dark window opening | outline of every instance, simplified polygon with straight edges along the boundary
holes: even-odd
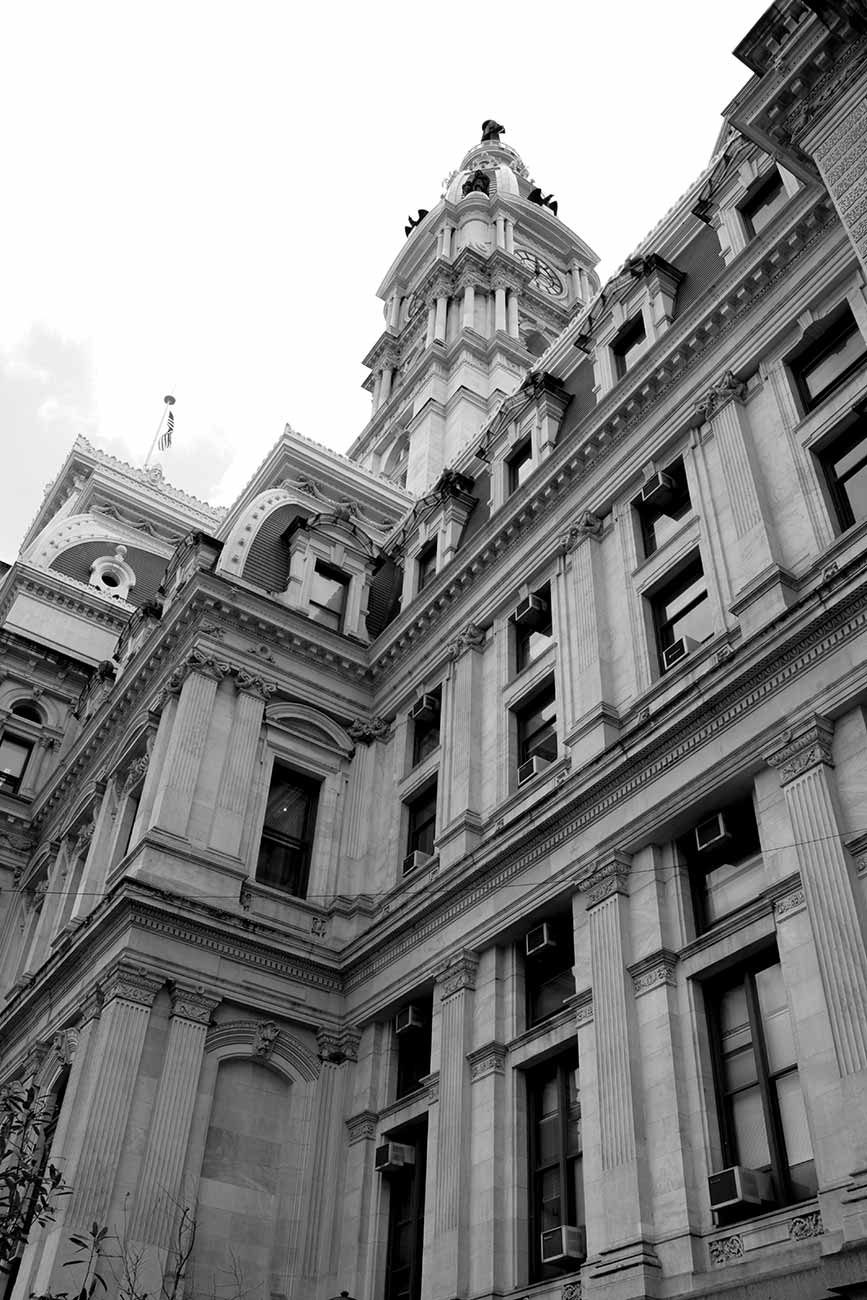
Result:
[[[845,306],[825,328],[820,337],[801,350],[789,363],[802,401],[808,412],[839,387],[857,370],[867,362],[867,343],[849,307]]]
[[[798,1073],[794,1032],[781,968],[775,952],[767,953],[706,989],[706,1000],[715,1058],[715,1073],[724,1162],[727,1168],[734,1165],[769,1174],[771,1202],[753,1206],[740,1204],[716,1212],[721,1223],[732,1222],[764,1212],[776,1205],[792,1204],[814,1196],[817,1186],[811,1140]]]
[[[536,757],[552,762],[556,760],[558,749],[556,726],[556,699],[554,685],[550,683],[515,710],[519,766]]]
[[[862,415],[854,425],[841,432],[819,454],[819,459],[828,487],[837,518],[838,527],[843,531],[867,519],[867,417]]]
[[[300,775],[279,761],[274,763],[255,877],[259,882],[282,890],[298,898],[306,895],[318,800],[318,783]]]
[[[511,495],[524,483],[533,471],[532,454],[532,446],[530,438],[525,438],[515,449],[507,459],[508,480],[508,491]]]
[[[563,917],[537,925],[523,941],[527,1028],[533,1027],[562,1010],[564,1000],[574,995],[574,943],[571,917]]]
[[[436,575],[437,567],[437,541],[435,540],[425,545],[418,554],[416,563],[417,567],[417,592],[421,593]]]
[[[542,1235],[561,1228],[582,1229],[585,1222],[582,1163],[581,1116],[577,1053],[572,1050],[527,1073],[527,1094],[529,1143],[530,1243],[530,1282],[553,1279],[578,1268],[583,1260],[580,1254],[550,1262],[542,1262]],[[555,1254],[549,1236],[546,1254]]]
[[[419,1089],[423,1078],[430,1073],[432,1009],[432,999],[415,999],[412,1004],[395,1018],[395,1036],[397,1048],[397,1069],[396,1098],[401,1098]]]
[[[760,234],[786,204],[788,197],[779,173],[774,167],[769,175],[754,188],[739,208],[749,234],[754,237]]]
[[[550,645],[553,632],[552,622],[550,585],[546,584],[533,594],[536,600],[541,601],[544,607],[533,621],[514,621],[515,671],[520,672],[536,659]]]
[[[659,477],[659,485],[654,481],[634,503],[640,522],[645,557],[649,557],[656,552],[660,545],[676,532],[680,522],[690,511],[691,504],[683,461],[679,459],[666,468]]]
[[[43,721],[42,717],[36,706],[25,701],[16,703],[12,706],[11,713],[15,716],[26,720],[41,726]]]
[[[707,814],[676,843],[689,870],[697,933],[702,933],[722,918],[737,910],[756,897],[763,881],[761,846],[752,797],[747,797]]]
[[[428,693],[432,707],[424,709],[420,716],[413,718],[413,766],[418,765],[440,746],[441,699],[441,687]]]
[[[397,1131],[389,1135],[389,1139],[412,1146],[414,1150],[414,1162],[388,1176],[389,1209],[386,1255],[385,1300],[420,1300],[422,1276],[422,1257],[424,1226],[424,1201],[427,1131],[425,1125]]]
[[[310,589],[309,606],[309,617],[315,621],[339,632],[342,628],[349,581],[347,575],[330,565],[317,560]]]
[[[408,822],[407,855],[418,852],[431,856],[434,854],[434,845],[436,826],[437,784],[434,782],[408,804]]]
[[[640,314],[623,325],[611,345],[612,352],[614,356],[616,373],[618,378],[622,378],[635,363],[646,341],[646,333],[643,316]]]
[[[697,557],[651,597],[656,632],[660,669],[663,673],[672,668],[691,649],[710,637],[713,632],[712,614],[701,562]]]
[[[26,742],[5,734],[0,740],[0,792],[15,794],[19,791],[33,746]]]

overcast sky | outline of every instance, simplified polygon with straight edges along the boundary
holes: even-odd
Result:
[[[617,267],[705,166],[719,132],[721,111],[750,75],[730,51],[764,10],[762,0],[732,0],[707,7],[690,0],[475,2],[437,6],[375,0],[363,5],[173,0],[141,4],[32,0],[5,8],[0,63],[5,256],[0,293],[0,423],[4,451],[0,484],[0,559],[10,559],[77,433],[127,460],[142,463],[169,391],[177,396],[174,448],[161,459],[168,480],[218,505],[230,502],[288,422],[305,435],[344,451],[370,416],[361,359],[384,327],[375,289],[402,245],[406,213],[436,204],[445,177],[479,136],[482,119],[497,117],[538,183],[558,197],[561,217],[599,253],[603,278]]]

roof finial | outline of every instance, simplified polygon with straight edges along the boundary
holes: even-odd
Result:
[[[494,119],[486,119],[482,125],[482,133],[481,142],[500,143],[500,134],[505,132],[506,128]]]

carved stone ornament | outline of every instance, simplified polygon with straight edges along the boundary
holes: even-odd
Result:
[[[315,937],[323,938],[327,936],[328,928],[328,922],[327,918],[314,916],[311,920],[311,934]]]
[[[467,951],[459,954],[448,962],[446,966],[442,968],[438,975],[441,1001],[465,990],[471,990],[475,988],[475,979],[479,960],[478,953]]]
[[[316,1030],[319,1060],[324,1062],[339,1065],[347,1061],[356,1061],[360,1036],[360,1032],[354,1029],[322,1027]]]
[[[676,954],[666,949],[660,949],[628,968],[633,980],[633,990],[636,997],[648,992],[662,985],[675,985]]]
[[[72,1027],[58,1032],[53,1036],[51,1047],[54,1054],[62,1064],[69,1066],[72,1062],[78,1043],[78,1031]]]
[[[581,1280],[564,1283],[561,1295],[561,1300],[582,1300],[583,1291]]]
[[[576,882],[578,890],[586,895],[586,905],[588,909],[618,893],[628,894],[628,880],[632,856],[615,851],[608,856],[599,860],[588,875]]]
[[[267,1059],[273,1052],[279,1033],[279,1028],[275,1021],[264,1021],[257,1025],[253,1048],[255,1055]]]
[[[372,1140],[376,1137],[377,1114],[369,1110],[364,1110],[350,1117],[345,1121],[348,1133],[348,1141],[350,1145],[363,1140]]]
[[[243,669],[239,668],[232,670],[237,688],[241,692],[250,694],[266,702],[274,695],[277,689],[276,683],[250,673]]]
[[[239,896],[239,904],[244,911],[249,911],[251,906],[252,898],[252,891],[248,882],[245,881],[241,884]]]
[[[492,1074],[505,1074],[506,1047],[501,1043],[497,1042],[491,1042],[469,1053],[467,1058],[470,1068],[472,1083],[480,1080]]]
[[[799,887],[774,902],[774,912],[777,919],[793,914],[802,910],[805,905],[805,896],[803,888]]]
[[[481,650],[485,643],[486,635],[485,630],[470,622],[451,642],[449,648],[449,654],[451,658],[457,658],[468,650]]]
[[[791,728],[784,732],[774,747],[765,754],[765,761],[772,767],[778,770],[781,784],[785,785],[821,763],[834,767],[831,748],[834,725],[829,719],[816,716],[809,724],[799,728]]]
[[[743,401],[746,391],[746,384],[736,379],[733,372],[729,370],[709,388],[706,394],[696,403],[695,410],[704,420],[709,421],[725,406],[732,400]]]
[[[155,977],[143,967],[121,962],[103,978],[100,984],[100,991],[104,1005],[116,997],[143,1006],[150,1007],[162,985],[163,981]]]
[[[579,1028],[591,1024],[594,1018],[594,1012],[592,990],[588,988],[577,994],[574,1000],[575,1016],[575,1025]]]
[[[132,761],[126,771],[122,788],[123,794],[129,794],[144,778],[147,772],[149,763],[149,756],[145,754]]]
[[[191,989],[178,984],[173,984],[171,989],[172,1009],[172,1016],[194,1022],[203,1025],[208,1025],[213,1011],[219,1004],[219,999],[206,994],[202,985]]]
[[[799,1241],[825,1234],[821,1211],[815,1210],[802,1215],[795,1216],[788,1224],[789,1238],[794,1241]]]
[[[566,551],[574,551],[586,539],[591,537],[596,538],[601,537],[603,530],[603,521],[601,517],[590,511],[583,511],[569,528],[562,538],[563,545]]]
[[[377,740],[385,740],[389,733],[389,723],[381,717],[376,715],[366,719],[359,717],[352,722],[348,729],[348,733],[353,742],[368,745]]]
[[[726,1237],[710,1241],[709,1246],[709,1255],[711,1263],[717,1265],[724,1264],[744,1257],[745,1251],[743,1237],[739,1234],[733,1234]]]

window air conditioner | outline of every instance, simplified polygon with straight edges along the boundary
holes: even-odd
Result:
[[[550,760],[544,758],[536,754],[518,767],[518,784],[519,786],[546,770],[551,765]]]
[[[422,1028],[424,1024],[424,1018],[417,1006],[410,1004],[397,1013],[394,1023],[395,1033],[399,1035],[411,1030]]]
[[[529,595],[517,605],[512,617],[514,622],[518,625],[532,629],[536,629],[544,625],[548,616],[548,606],[546,601],[537,595]]]
[[[552,927],[547,923],[542,923],[525,934],[525,955],[529,957],[557,948],[556,940]]]
[[[720,813],[716,813],[702,821],[695,827],[695,840],[698,851],[705,851],[722,843],[731,837],[727,827],[724,815]]]
[[[675,486],[674,479],[666,473],[659,472],[652,475],[643,485],[641,491],[641,498],[642,504],[654,507],[664,513],[672,503],[675,497]]]
[[[413,871],[422,868],[433,860],[433,856],[417,850],[407,855],[403,861],[403,874],[405,875]]]
[[[710,1175],[708,1181],[711,1208],[715,1211],[743,1205],[758,1205],[773,1201],[771,1178],[769,1174],[736,1165]]]
[[[663,651],[662,655],[663,665],[666,670],[674,666],[701,644],[691,637],[682,637],[674,642]]]
[[[387,1142],[376,1148],[374,1168],[378,1173],[391,1173],[415,1164],[415,1150],[412,1146],[395,1142]]]
[[[571,1261],[580,1262],[586,1258],[586,1235],[584,1227],[561,1226],[541,1233],[541,1263],[550,1263]]]
[[[410,719],[415,722],[430,722],[440,714],[440,699],[434,694],[423,694],[410,709]]]

